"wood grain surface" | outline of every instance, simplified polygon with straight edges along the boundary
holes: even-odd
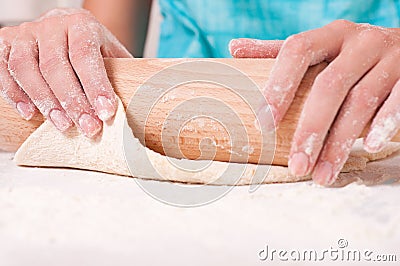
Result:
[[[146,146],[160,153],[179,158],[200,159],[210,159],[224,161],[262,163],[272,163],[276,165],[286,165],[292,137],[305,100],[316,76],[325,68],[327,64],[320,64],[309,69],[298,90],[294,101],[275,134],[267,134],[259,129],[255,113],[263,99],[260,92],[267,80],[274,61],[270,59],[105,59],[106,69],[114,89],[121,99],[127,111],[128,122],[134,133]],[[0,150],[15,151],[22,143],[43,121],[43,117],[39,114],[30,121],[26,121],[9,105],[0,96]],[[400,140],[399,135],[393,140]]]

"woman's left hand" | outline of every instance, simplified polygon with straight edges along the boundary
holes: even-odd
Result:
[[[374,119],[364,142],[364,148],[369,152],[378,152],[387,144],[400,128],[400,29],[384,28],[367,24],[358,24],[342,20],[338,20],[324,27],[291,36],[284,42],[243,39],[233,40],[230,45],[231,52],[234,57],[274,57],[279,54],[263,94],[269,102],[276,123],[280,122],[291,104],[297,89],[308,67],[324,61],[330,62],[327,68],[318,75],[304,106],[294,137],[289,157],[289,167],[291,174],[298,176],[311,174],[315,182],[322,185],[329,185],[334,182],[348,157],[353,144],[369,121]]]

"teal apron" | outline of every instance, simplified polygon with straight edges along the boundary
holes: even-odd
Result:
[[[160,7],[163,18],[158,53],[158,57],[229,57],[228,44],[231,39],[240,37],[264,39],[278,39],[282,40],[293,34],[323,26],[337,19],[345,19],[360,23],[368,23],[388,27],[399,27],[400,9],[400,0],[159,0]]]

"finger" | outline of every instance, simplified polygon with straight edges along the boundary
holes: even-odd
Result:
[[[10,46],[5,43],[0,41],[0,90],[3,97],[8,103],[15,107],[24,119],[29,120],[34,116],[37,110],[33,103],[25,93],[21,89],[10,74],[8,70],[8,63],[10,50]]]
[[[102,47],[102,53],[104,57],[119,58],[133,58],[132,54],[129,53],[129,52],[119,41],[109,30],[104,27],[103,26],[103,30],[105,38],[104,44]]]
[[[39,53],[40,71],[67,114],[86,136],[90,138],[96,135],[101,131],[102,125],[100,120],[98,119],[84,93],[80,83],[69,61],[68,55],[67,38],[64,26],[57,20],[52,20],[52,23],[44,24],[37,34],[39,49]]]
[[[371,119],[380,105],[384,101],[397,80],[397,75],[392,74],[388,74],[396,68],[396,62],[391,59],[386,59],[377,64],[349,93],[330,131],[312,176],[315,182],[321,185],[331,185],[336,179],[340,171],[349,155],[354,142],[362,132],[365,126]]]
[[[97,24],[93,24],[89,23],[85,25],[80,24],[72,24],[68,30],[69,58],[74,70],[78,77],[82,85],[88,100],[95,110],[101,120],[106,121],[113,117],[116,111],[117,105],[116,96],[108,78],[105,68],[100,48],[103,44]]]
[[[232,39],[229,44],[230,54],[235,58],[276,58],[284,42],[280,40],[261,40],[253,39],[241,38],[239,39]]]
[[[332,58],[336,57],[340,50],[343,42],[343,33],[337,29],[338,27],[334,23],[323,28],[310,31],[289,37],[283,45],[272,70],[270,76],[263,93],[270,106],[262,105],[257,112],[257,116],[260,120],[260,124],[269,131],[273,130],[274,124],[266,120],[270,109],[277,125],[280,122],[288,109],[293,99],[297,89],[309,66],[323,61]]]
[[[396,134],[400,128],[400,104],[399,106],[400,98],[400,80],[398,80],[396,84],[395,84],[391,93],[379,111],[374,119],[364,143],[364,147],[366,151],[374,153],[381,151],[384,147]]]
[[[11,49],[8,64],[9,71],[14,79],[29,97],[43,115],[53,123],[59,130],[64,131],[71,126],[71,122],[67,115],[43,78],[40,72],[38,64],[38,49],[35,40],[31,34],[31,29],[25,29],[16,39],[13,43]]]
[[[349,91],[357,82],[364,75],[377,63],[380,57],[379,50],[381,46],[379,39],[370,38],[367,34],[364,41],[360,41],[358,38],[348,43],[340,54],[316,79],[313,85],[310,93],[304,105],[293,139],[289,162],[289,168],[292,174],[298,176],[303,176],[308,174],[312,170],[321,149],[328,130],[333,122],[338,111]],[[368,46],[363,44],[368,41]]]

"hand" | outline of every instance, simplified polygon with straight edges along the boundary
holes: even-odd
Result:
[[[281,43],[240,39],[231,41],[231,53],[240,57],[274,57],[280,51],[264,93],[270,104],[276,123],[279,123],[291,104],[297,89],[308,67],[324,61],[330,62],[327,68],[318,75],[306,101],[294,136],[289,158],[289,168],[292,175],[301,176],[311,174],[316,183],[328,186],[334,182],[348,157],[354,141],[361,133],[368,122],[374,119],[364,143],[364,148],[369,152],[378,152],[387,144],[400,128],[400,69],[398,65],[400,58],[400,29],[391,29],[339,20],[321,28],[301,33],[290,37],[279,47]],[[265,105],[259,110],[266,110]]]
[[[106,121],[114,116],[117,105],[116,96],[108,79],[103,62],[103,57],[132,57],[129,53],[108,30],[97,21],[89,12],[82,9],[56,9],[49,12],[36,21],[25,23],[15,27],[1,28],[0,33],[0,89],[5,99],[16,108],[26,120],[30,120],[38,110],[60,130],[65,131],[74,124],[87,136],[92,137],[101,131],[102,121]]]

